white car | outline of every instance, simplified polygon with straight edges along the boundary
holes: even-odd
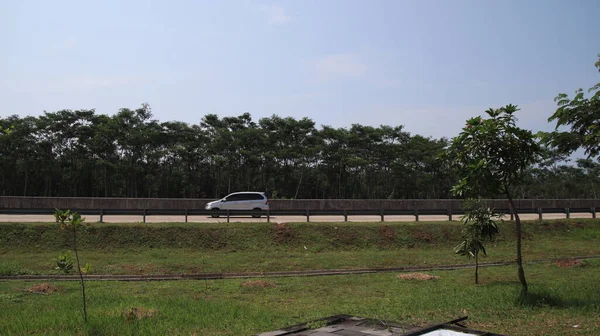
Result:
[[[204,209],[216,212],[220,210],[237,210],[256,211],[260,213],[251,215],[257,219],[261,216],[260,211],[264,211],[269,210],[269,200],[264,192],[254,192],[248,191],[246,192],[236,192],[228,195],[222,199],[207,203]],[[220,215],[216,213],[211,216],[216,218]]]

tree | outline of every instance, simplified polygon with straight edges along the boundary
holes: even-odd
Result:
[[[459,179],[457,184],[452,188],[453,195],[465,197],[477,197],[493,195],[504,195],[508,200],[511,211],[515,214],[516,230],[518,276],[522,286],[522,294],[527,296],[527,284],[522,264],[521,231],[521,221],[514,204],[512,190],[517,183],[522,180],[525,170],[531,166],[538,160],[541,150],[531,131],[522,129],[516,126],[516,119],[514,115],[519,109],[514,105],[507,105],[498,109],[489,109],[485,112],[489,118],[485,119],[480,116],[469,119],[466,125],[458,136],[452,139],[451,143],[443,156],[455,170]]]
[[[88,272],[90,267],[88,263],[83,270],[80,265],[80,261],[77,248],[77,233],[83,226],[84,219],[77,213],[71,213],[70,210],[64,210],[56,209],[54,215],[56,222],[60,224],[60,229],[71,231],[72,237],[72,246],[76,257],[77,269],[79,273],[82,292],[82,302],[84,321],[87,322],[87,311],[86,304],[85,287],[83,275],[84,271]],[[67,267],[68,263],[63,263],[64,267]],[[63,269],[67,272],[66,268]],[[68,261],[68,258],[64,259]]]
[[[0,128],[0,135],[6,135],[10,134],[10,133],[14,128],[14,126],[11,126],[11,127],[4,129],[1,125]]]
[[[174,121],[160,122],[154,119],[148,104],[136,109],[121,109],[114,115],[97,114],[94,110],[62,110],[21,118],[17,116],[0,117],[1,130],[11,129],[10,135],[0,136],[0,194],[7,196],[102,197],[219,198],[233,191],[250,190],[264,190],[273,198],[348,198],[403,199],[420,198],[435,199],[452,197],[451,188],[456,179],[451,170],[436,158],[448,145],[448,140],[412,135],[401,126],[368,126],[354,124],[347,128],[317,127],[311,119],[273,116],[253,121],[249,113],[223,118],[213,114],[204,115],[197,124]],[[550,147],[545,159],[523,173],[524,177],[512,190],[514,198],[593,198],[599,182],[594,169],[564,165],[566,156]]]
[[[558,108],[552,116],[548,118],[549,122],[556,121],[555,131],[548,133],[540,132],[539,136],[541,137],[543,142],[558,149],[561,152],[569,154],[580,148],[584,149],[588,159],[596,157],[600,162],[600,82],[587,91],[593,95],[588,98],[584,97],[583,89],[580,88],[575,91],[575,95],[572,99],[566,93],[561,93],[555,98]],[[594,64],[600,73],[600,54],[598,54],[598,61]],[[562,126],[568,126],[570,130],[562,132],[557,130]]]
[[[493,241],[495,237],[499,232],[498,227],[494,219],[496,217],[501,217],[494,210],[483,205],[480,200],[467,200],[465,206],[466,212],[462,219],[464,225],[462,235],[462,241],[454,249],[454,253],[475,259],[475,284],[478,284],[479,252],[482,252],[484,256],[488,256],[484,244],[487,241]]]

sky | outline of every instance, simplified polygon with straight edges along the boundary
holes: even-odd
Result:
[[[535,131],[554,129],[547,119],[557,108],[553,100],[558,93],[571,93],[578,88],[587,89],[600,81],[600,75],[593,66],[600,49],[600,0],[501,0],[390,0],[200,1],[141,1],[65,1],[0,0],[0,117],[35,115],[66,109],[95,109],[97,113],[113,115],[121,108],[137,108],[146,102],[151,106],[154,117],[161,121],[177,120],[192,124],[199,123],[204,115],[236,116],[248,111],[255,120],[273,115],[311,118],[319,126],[348,127],[352,124],[404,126],[411,134],[450,138],[458,134],[468,118],[481,114],[487,109],[514,103],[522,109],[517,114],[521,126]]]

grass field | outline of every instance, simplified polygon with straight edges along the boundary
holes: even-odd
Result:
[[[523,304],[517,302],[519,288],[514,267],[486,268],[482,272],[480,285],[474,285],[471,270],[429,272],[441,278],[434,280],[399,280],[394,273],[363,275],[310,277],[306,278],[265,278],[260,282],[244,280],[142,282],[87,282],[89,323],[83,326],[80,310],[80,294],[77,282],[53,282],[60,290],[49,295],[29,294],[22,291],[38,283],[17,281],[0,283],[0,335],[42,334],[49,335],[249,335],[331,315],[343,313],[421,325],[441,322],[468,314],[468,327],[512,335],[596,335],[600,327],[600,290],[597,280],[600,275],[600,263],[594,260],[587,263],[585,267],[561,268],[553,264],[533,265],[525,268],[530,282],[531,300]],[[134,307],[149,312],[151,316],[139,318],[127,313]]]
[[[600,260],[592,259],[570,268],[551,263],[524,266],[532,292],[527,302],[519,303],[517,299],[520,288],[514,266],[480,269],[480,285],[473,285],[473,270],[427,272],[441,277],[435,281],[399,280],[394,273],[362,275],[286,278],[238,279],[210,281],[120,282],[86,281],[90,321],[84,327],[80,311],[80,294],[77,282],[50,282],[58,291],[41,295],[24,291],[40,282],[0,281],[0,335],[249,335],[335,314],[348,314],[420,325],[442,322],[468,314],[468,327],[513,335],[596,335],[600,327]],[[267,271],[376,267],[460,263],[468,261],[451,253],[459,237],[460,223],[438,223],[304,223],[281,225],[261,223],[246,224],[184,224],[176,225],[94,224],[92,229],[80,236],[80,255],[83,261],[93,263],[93,274],[130,274]],[[12,224],[0,224],[0,275],[54,274],[55,259],[58,252],[68,247],[68,238],[52,224]],[[525,223],[524,256],[526,260],[600,254],[600,221],[580,219]],[[514,260],[513,223],[503,223],[498,242],[488,245],[489,257],[481,261]],[[132,308],[139,308],[139,317],[130,312]]]
[[[255,272],[409,266],[465,263],[467,259],[452,254],[452,248],[460,238],[460,223],[412,223],[329,224],[305,223],[284,226],[262,223],[243,225],[167,225],[94,225],[91,231],[80,235],[80,257],[93,265],[92,274],[173,274],[211,272]],[[39,274],[56,274],[55,261],[59,252],[69,248],[69,239],[55,225],[41,224],[0,224],[0,275]],[[600,221],[580,219],[567,221],[529,222],[524,226],[524,260],[592,255],[600,255]],[[489,256],[481,261],[514,261],[515,247],[512,223],[506,223],[501,226],[501,235],[496,243],[488,245]]]

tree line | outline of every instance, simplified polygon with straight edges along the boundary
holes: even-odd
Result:
[[[164,197],[217,198],[234,191],[249,190],[266,191],[271,198],[322,198],[441,199],[454,197],[451,189],[457,177],[447,161],[440,158],[451,142],[447,139],[427,137],[407,132],[402,125],[383,125],[376,127],[354,124],[347,128],[319,127],[309,118],[298,119],[274,115],[254,121],[249,113],[221,118],[213,114],[204,115],[198,124],[173,121],[161,122],[154,119],[149,104],[144,104],[136,109],[123,108],[113,115],[99,114],[92,110],[64,110],[23,117],[16,115],[0,118],[0,130],[11,130],[0,135],[0,191],[6,196],[137,197]],[[557,97],[559,107],[549,120],[556,120],[558,126],[570,125],[571,131],[540,134],[539,142],[544,145],[543,155],[523,173],[523,177],[514,187],[514,198],[597,198],[600,193],[600,164],[592,158],[597,155],[600,136],[599,93],[587,99],[579,89],[572,100],[565,95]],[[564,161],[568,154],[582,146],[590,157],[572,162]],[[492,198],[498,195],[483,195]]]
[[[221,118],[211,114],[204,116],[199,124],[192,125],[182,122],[160,122],[154,119],[148,104],[134,110],[122,109],[113,116],[98,114],[93,110],[64,110],[26,117],[12,116],[0,120],[0,124],[5,128],[12,126],[12,131],[0,138],[0,191],[7,196],[140,197],[219,197],[235,191],[246,190],[266,191],[272,198],[451,198],[450,189],[454,180],[452,173],[438,157],[448,145],[448,140],[409,134],[402,126],[386,126],[374,127],[355,124],[348,128],[316,127],[313,120],[274,116],[253,121],[250,114]],[[523,183],[517,188],[516,195],[520,198],[596,198],[600,190],[600,164],[591,160],[578,160],[575,165],[566,164],[557,153],[550,152],[545,160],[529,170]]]

